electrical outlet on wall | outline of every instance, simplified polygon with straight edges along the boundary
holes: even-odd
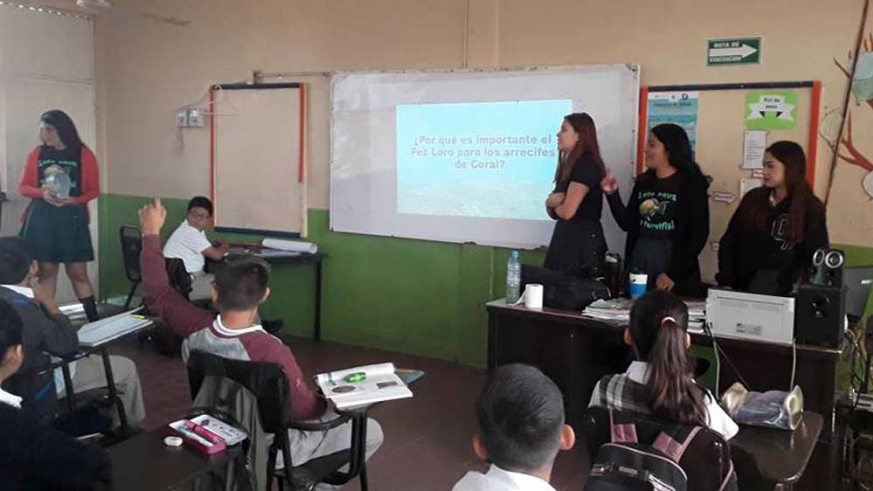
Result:
[[[187,115],[188,125],[190,127],[202,128],[205,124],[205,119],[202,110],[198,108],[192,108],[187,111]]]
[[[188,111],[184,109],[178,109],[176,113],[175,119],[175,123],[177,127],[182,128],[189,126],[189,122]]]

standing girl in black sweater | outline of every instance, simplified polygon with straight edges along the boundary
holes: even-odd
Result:
[[[580,277],[598,277],[603,275],[606,250],[606,244],[600,220],[602,213],[602,193],[600,182],[605,174],[605,168],[600,154],[595,123],[587,113],[574,113],[565,117],[557,137],[560,156],[555,175],[555,188],[546,201],[547,212],[556,222],[544,266],[549,269],[568,273]]]
[[[626,244],[627,270],[648,274],[648,288],[671,291],[680,295],[703,296],[698,257],[709,237],[709,213],[707,192],[709,181],[693,158],[693,153],[687,134],[679,125],[663,124],[652,128],[648,136],[645,153],[645,164],[648,170],[637,178],[627,205],[622,203],[616,178],[609,172],[601,184],[616,222],[628,234]]]
[[[719,254],[719,272],[716,277],[718,285],[740,290],[748,290],[758,293],[784,295],[791,292],[794,285],[811,265],[811,259],[815,249],[828,247],[829,242],[824,205],[814,194],[806,179],[806,155],[798,144],[788,141],[779,141],[771,145],[764,154],[763,186],[747,193],[736,210],[720,243]]]

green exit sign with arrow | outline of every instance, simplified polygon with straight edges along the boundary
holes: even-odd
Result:
[[[707,61],[707,66],[718,66],[751,64],[760,64],[761,60],[761,47],[762,41],[760,37],[753,38],[740,38],[708,40]]]

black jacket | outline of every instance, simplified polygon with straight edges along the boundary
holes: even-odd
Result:
[[[791,204],[790,198],[769,209],[766,230],[744,221],[750,210],[758,202],[769,199],[769,189],[761,187],[748,192],[735,212],[720,243],[719,252],[719,271],[716,277],[718,284],[740,290],[747,290],[756,274],[761,270],[772,270],[778,272],[778,294],[788,294],[804,271],[811,266],[811,258],[816,249],[829,247],[825,207],[819,199],[813,196],[807,202],[804,221],[804,240],[796,245],[786,239],[787,214]]]
[[[698,256],[705,246],[709,236],[709,207],[707,191],[708,185],[706,178],[698,173],[682,172],[680,176],[679,194],[677,201],[676,228],[673,243],[671,263],[666,273],[675,283],[674,292],[680,295],[703,296],[703,291]],[[639,210],[639,195],[655,177],[653,171],[649,171],[637,178],[627,205],[624,205],[618,191],[606,197],[616,222],[627,234],[625,254],[626,264],[631,264],[630,255],[639,236],[640,217]]]
[[[24,362],[19,372],[6,383],[10,391],[24,397],[23,407],[29,411],[34,411],[44,417],[54,414],[56,402],[56,395],[52,371],[36,377],[27,374],[51,363],[50,355],[63,357],[75,354],[79,347],[77,333],[67,317],[62,314],[50,315],[35,301],[5,287],[0,287],[0,298],[13,306],[21,318],[24,328]]]
[[[98,447],[84,444],[50,426],[43,424],[26,412],[0,402],[0,488],[6,491],[80,491],[91,490],[100,482],[109,481],[109,461],[104,451]]]

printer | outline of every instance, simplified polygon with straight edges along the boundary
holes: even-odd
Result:
[[[706,321],[716,337],[734,338],[789,345],[793,344],[795,316],[795,299],[790,297],[773,296],[710,288],[706,302]]]

